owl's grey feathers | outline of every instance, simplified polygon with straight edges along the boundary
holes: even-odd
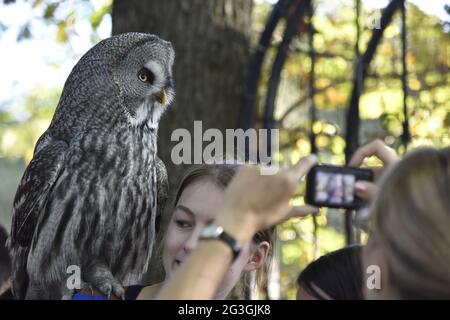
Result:
[[[171,68],[174,60],[174,54],[170,43],[148,34],[130,33],[112,37],[101,42],[80,59],[68,78],[50,126],[40,139],[36,147],[33,159],[26,170],[16,193],[13,210],[13,223],[9,242],[15,270],[13,277],[13,291],[16,298],[45,298],[60,299],[66,292],[67,267],[74,265],[81,267],[82,281],[107,294],[121,294],[121,285],[137,284],[146,270],[152,253],[155,234],[155,221],[158,215],[157,202],[164,203],[167,196],[167,178],[164,166],[156,156],[158,121],[165,108],[160,95],[164,92],[170,101],[173,97]],[[143,82],[138,79],[139,70],[146,70],[152,81]]]
[[[165,166],[163,162],[160,158],[156,157],[156,174],[157,196],[157,213],[155,223],[155,230],[157,235],[160,231],[161,221],[168,198],[169,192],[169,181],[167,171]]]
[[[43,135],[38,141],[35,148],[34,157],[26,169],[22,179],[21,184],[15,195],[13,211],[21,213],[13,216],[13,226],[11,230],[10,241],[15,242],[22,246],[29,246],[31,241],[39,213],[46,204],[47,197],[52,187],[59,176],[64,163],[64,156],[68,146],[64,141],[55,141],[49,142],[46,135]]]
[[[67,148],[67,144],[61,141],[50,143],[44,134],[36,144],[34,157],[27,168],[23,176],[22,180],[15,197],[13,211],[14,213],[10,237],[8,245],[16,244],[13,258],[13,271],[12,278],[16,279],[15,286],[15,292],[26,292],[28,281],[28,277],[26,269],[28,254],[28,248],[31,242],[40,212],[45,207],[48,196],[63,167],[64,155]],[[19,293],[18,297],[23,298]]]

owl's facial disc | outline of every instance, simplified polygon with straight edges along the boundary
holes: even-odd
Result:
[[[165,109],[172,101],[174,95],[171,77],[167,76],[168,71],[163,69],[161,64],[154,60],[148,60],[145,64],[137,73],[137,78],[143,89],[143,95],[139,104],[131,121],[133,125],[139,126],[146,122],[150,128],[155,129],[158,127],[159,120]]]

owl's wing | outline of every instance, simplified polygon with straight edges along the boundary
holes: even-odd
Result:
[[[156,233],[158,233],[160,229],[161,220],[167,201],[169,194],[169,183],[168,176],[166,168],[164,164],[160,158],[156,156],[155,159],[156,172],[157,192],[157,202],[156,223],[155,221],[156,227]]]
[[[26,169],[16,193],[13,206],[13,216],[9,246],[11,248],[17,244],[24,247],[28,247],[30,245],[39,216],[47,200],[52,187],[62,171],[65,156],[68,146],[65,142],[52,139],[48,135],[44,134],[39,140],[36,146],[34,156],[32,160]]]

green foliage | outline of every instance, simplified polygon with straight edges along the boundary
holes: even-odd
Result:
[[[0,123],[0,157],[5,157],[15,159],[22,159],[26,164],[31,160],[35,144],[42,133],[46,130],[49,125],[61,92],[61,89],[51,89],[43,87],[35,87],[26,98],[24,102],[17,105],[10,106],[14,111],[15,116],[13,116],[11,111],[7,112],[0,112],[0,117],[7,121]]]
[[[44,16],[43,14],[44,19],[52,19],[57,8],[59,4],[58,2],[56,3],[52,3],[48,4],[46,8],[45,7]],[[34,5],[34,7],[38,6],[42,1],[36,1]]]
[[[112,5],[112,0],[104,0],[101,5],[97,9],[92,1],[79,1],[74,3],[66,0],[64,1],[48,0],[50,1],[34,0],[31,5],[34,12],[42,12],[41,19],[49,25],[56,25],[55,41],[59,43],[67,43],[70,38],[70,35],[75,34],[74,28],[78,20],[76,19],[86,19],[85,14],[87,12],[89,13],[88,20],[90,23],[94,34],[94,38],[98,40],[95,34],[104,17],[111,13]],[[32,36],[32,19],[22,26],[17,39],[19,41],[30,39]],[[0,24],[0,33],[4,26]]]
[[[111,12],[112,6],[112,2],[111,2],[106,5],[102,6],[101,8],[96,11],[95,11],[90,15],[89,20],[93,29],[96,30],[100,24],[103,19],[103,17]]]

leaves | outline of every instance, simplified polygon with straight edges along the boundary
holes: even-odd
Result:
[[[46,19],[52,19],[54,16],[54,14],[59,4],[57,1],[56,3],[52,3],[47,5],[46,9],[45,9],[43,17]],[[36,1],[35,4],[36,6],[36,2],[40,2],[38,1]]]
[[[43,0],[36,0],[33,2],[33,6],[31,7],[35,8],[39,6],[43,3]]]
[[[98,10],[92,13],[90,17],[89,16],[89,20],[93,29],[96,30],[100,24],[102,20],[105,15],[111,12],[112,7],[112,3],[109,3],[109,4],[102,7]]]
[[[5,110],[0,113],[0,120],[5,120],[0,127],[0,157],[21,158],[27,163],[31,160],[32,155],[36,141],[47,128],[49,124],[59,98],[61,89],[50,89],[38,86],[33,89],[21,104],[12,106],[8,109],[14,109],[15,112],[19,112],[22,116],[18,119],[12,115],[11,111]]]
[[[28,23],[24,25],[20,30],[17,37],[17,41],[21,41],[23,40],[30,39],[31,38],[31,34],[30,27],[29,23]]]
[[[57,31],[56,36],[55,38],[56,42],[61,43],[67,42],[68,38],[67,25],[65,21],[62,21],[58,23],[57,27]]]

